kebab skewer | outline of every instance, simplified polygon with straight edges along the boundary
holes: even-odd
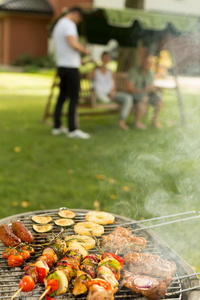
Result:
[[[122,258],[112,253],[108,252],[102,255],[101,260],[98,265],[97,272],[97,278],[91,280],[87,282],[88,287],[89,291],[87,298],[89,300],[93,300],[97,298],[100,299],[110,299],[110,300],[114,299],[114,294],[117,292],[119,283],[120,275],[121,270],[123,270],[124,266]]]
[[[73,290],[72,292],[75,296],[86,293],[88,290],[87,282],[95,278],[96,276],[96,269],[98,265],[99,261],[98,256],[95,254],[90,254],[85,257],[84,258],[81,264],[80,269],[77,273],[76,276],[75,280],[73,283]]]
[[[81,245],[77,243],[75,243],[70,246],[65,254],[65,255],[57,264],[55,268],[44,280],[45,288],[45,292],[41,295],[40,299],[41,299],[45,296],[49,299],[55,295],[58,295],[63,294],[67,291],[69,283],[79,270],[80,264],[83,257],[87,254],[87,257],[88,253],[86,249]]]
[[[64,257],[58,262],[54,270],[44,279],[45,287],[45,292],[41,295],[40,300],[45,296],[48,300],[56,295],[60,295],[65,293],[71,280],[76,276],[73,285],[73,294],[76,296],[85,293],[89,290],[88,299],[93,299],[93,295],[94,293],[102,295],[102,298],[109,295],[109,299],[113,299],[113,295],[117,292],[118,288],[118,281],[120,278],[120,272],[123,268],[123,260],[118,256],[111,253],[106,253],[100,258],[103,259],[99,262],[97,255],[88,255],[84,257],[85,250],[81,253],[81,248],[82,246],[77,249],[76,250],[74,245],[73,249],[69,249],[66,253]],[[96,267],[97,269],[97,278],[95,278],[96,274]],[[84,258],[81,264],[82,257]]]
[[[19,283],[19,287],[18,291],[14,294],[11,300],[15,298],[21,291],[26,292],[32,291],[37,283],[43,283],[45,277],[48,275],[50,268],[52,268],[55,263],[64,255],[67,250],[65,244],[62,240],[58,239],[56,241],[42,251],[42,255],[39,257],[35,263],[30,263],[29,265],[25,267],[25,274],[22,278]]]

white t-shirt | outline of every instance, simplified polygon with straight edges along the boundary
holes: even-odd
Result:
[[[56,56],[56,65],[59,67],[67,67],[78,68],[80,65],[81,60],[80,59],[80,53],[69,45],[67,41],[67,36],[74,36],[78,38],[78,33],[77,28],[75,23],[69,19],[65,17],[63,17],[58,21],[53,30],[53,38],[55,46]]]
[[[99,70],[101,69],[96,69],[94,74],[93,85],[94,90],[98,93],[104,93],[108,95],[110,93],[114,86],[113,76],[111,70],[107,69],[105,74],[104,74]]]

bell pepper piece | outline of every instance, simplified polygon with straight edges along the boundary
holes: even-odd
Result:
[[[89,289],[92,285],[97,285],[101,286],[106,290],[111,290],[112,288],[110,283],[104,280],[100,280],[97,279],[93,280],[87,281],[87,285]]]
[[[110,252],[107,252],[102,255],[102,259],[106,258],[107,253],[109,257],[109,255],[110,255],[121,264],[122,270],[124,269],[124,260],[119,256],[115,254]]]

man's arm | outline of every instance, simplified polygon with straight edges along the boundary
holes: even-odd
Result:
[[[67,36],[66,39],[67,37],[67,41],[72,48],[84,54],[89,55],[90,53],[83,45],[79,43],[79,42],[75,36]]]
[[[154,93],[158,90],[153,84],[145,87],[145,92],[150,93]]]
[[[140,93],[143,91],[140,89],[135,88],[134,83],[135,82],[129,81],[127,83],[127,91],[130,93]]]

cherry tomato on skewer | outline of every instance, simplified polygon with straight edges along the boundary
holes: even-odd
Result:
[[[19,284],[19,287],[22,291],[27,292],[32,291],[35,287],[35,283],[32,277],[28,275],[24,276],[21,280]]]

